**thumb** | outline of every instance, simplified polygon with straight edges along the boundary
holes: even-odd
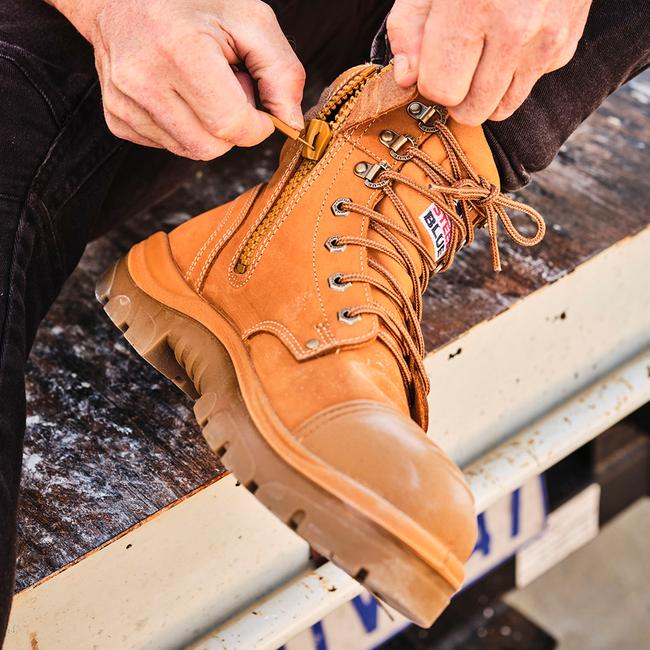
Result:
[[[395,79],[400,86],[406,87],[415,84],[417,80],[419,65],[419,61],[425,25],[431,6],[432,0],[396,0],[387,20],[387,30],[389,40],[394,57],[394,71]]]
[[[296,129],[304,129],[304,123],[301,106],[305,80],[305,71],[282,31],[273,12],[269,11],[261,13],[249,26],[248,30],[237,39],[237,49],[250,75],[257,81],[259,96],[264,106],[277,117]]]

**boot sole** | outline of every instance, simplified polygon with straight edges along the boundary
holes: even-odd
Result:
[[[403,530],[395,536],[395,520],[404,520],[406,516],[347,477],[322,463],[303,447],[296,459],[289,448],[279,451],[270,439],[269,430],[278,427],[269,406],[259,399],[245,400],[243,393],[250,392],[251,378],[236,365],[237,355],[230,353],[214,329],[185,314],[189,297],[207,305],[198,295],[175,296],[162,286],[157,287],[157,298],[143,288],[152,286],[151,266],[142,262],[147,259],[145,246],[157,238],[149,255],[157,267],[171,263],[178,279],[184,282],[173,260],[165,235],[158,234],[132,249],[131,253],[108,270],[97,284],[96,293],[107,314],[138,354],[195,400],[194,411],[207,443],[228,470],[274,514],[309,543],[314,550],[335,563],[370,591],[422,627],[429,627],[445,608],[462,581],[462,565],[448,548],[429,535],[426,560],[414,548],[422,548],[422,530],[414,521],[400,521]],[[343,500],[332,488],[346,482]],[[381,519],[390,516],[392,524],[383,526]],[[245,355],[242,341],[233,330],[237,342]],[[133,276],[133,268],[137,269],[138,283]]]

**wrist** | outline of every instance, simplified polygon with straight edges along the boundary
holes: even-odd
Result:
[[[45,0],[45,2],[55,8],[68,19],[87,41],[92,42],[97,18],[107,0]]]

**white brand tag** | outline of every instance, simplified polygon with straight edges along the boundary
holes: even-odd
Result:
[[[435,203],[433,203],[418,217],[425,227],[434,245],[435,255],[435,260],[438,261],[445,253],[448,249],[451,241],[452,228],[450,216],[438,207]]]

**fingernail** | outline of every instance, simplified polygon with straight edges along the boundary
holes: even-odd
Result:
[[[299,105],[295,106],[291,113],[290,126],[303,131],[305,125],[302,110]]]
[[[399,83],[408,75],[409,69],[409,62],[408,57],[404,54],[396,54],[394,58],[394,72],[395,80]]]

